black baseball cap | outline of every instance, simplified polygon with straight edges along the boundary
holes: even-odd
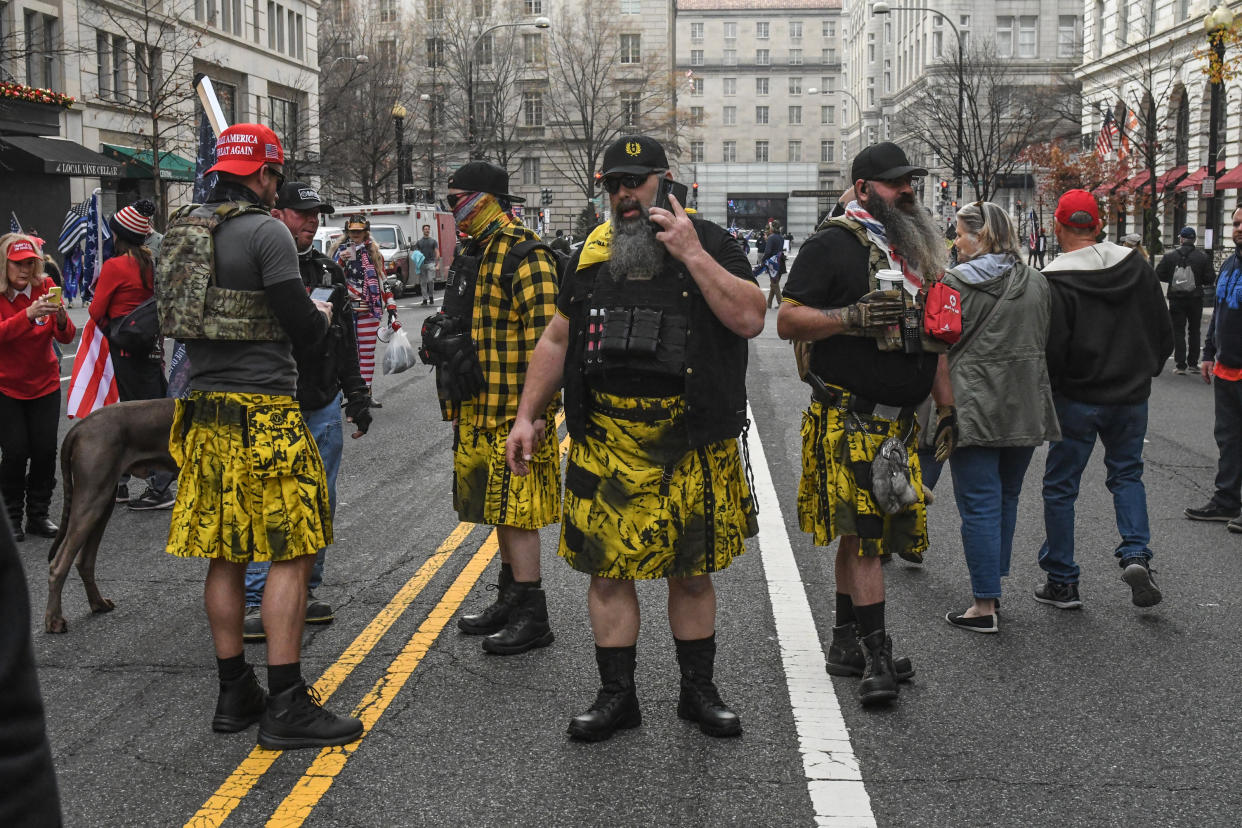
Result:
[[[308,210],[318,208],[319,212],[332,215],[336,210],[333,206],[322,199],[316,189],[308,184],[300,182],[287,182],[279,189],[275,208],[280,209]]]
[[[450,175],[447,184],[449,188],[465,191],[489,193],[515,203],[524,203],[526,199],[509,193],[509,175],[505,170],[498,166],[485,161],[471,161],[461,167]]]
[[[909,175],[926,176],[929,172],[921,167],[911,165],[904,151],[897,145],[891,142],[883,142],[865,148],[853,159],[851,170],[851,181],[866,180],[890,180]]]
[[[648,174],[659,171],[667,170],[669,166],[663,146],[656,140],[647,136],[633,135],[620,137],[606,149],[603,158],[603,167],[602,176],[626,174]]]

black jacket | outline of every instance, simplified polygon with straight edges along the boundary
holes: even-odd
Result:
[[[333,301],[333,318],[327,334],[312,346],[293,349],[298,370],[297,401],[304,410],[311,411],[325,407],[343,390],[346,400],[368,393],[360,373],[353,311],[348,298],[344,272],[337,264],[313,247],[299,255],[299,269],[306,289],[324,286],[339,286]]]
[[[1053,392],[1079,402],[1091,404],[1137,404],[1149,399],[1151,378],[1159,374],[1173,349],[1172,327],[1154,270],[1140,252],[1104,241],[1057,257],[1043,272],[1051,289],[1052,311],[1047,351],[1048,367]]]
[[[1166,289],[1166,296],[1172,299],[1201,298],[1207,293],[1204,289],[1214,284],[1214,275],[1210,256],[1205,252],[1195,247],[1194,243],[1183,243],[1177,248],[1164,255],[1155,270],[1160,281],[1171,284],[1172,275],[1177,267],[1185,260],[1193,270],[1197,289],[1196,293],[1170,296]]]
[[[1214,309],[1203,350],[1203,360],[1218,362],[1229,368],[1242,368],[1242,262],[1236,252],[1222,265],[1214,296]]]

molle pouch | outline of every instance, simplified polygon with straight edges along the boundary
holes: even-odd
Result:
[[[243,427],[243,440],[249,453],[249,467],[254,478],[265,479],[284,477],[292,475],[300,453],[306,449],[306,434],[299,409],[280,406],[249,406],[246,411]]]
[[[628,353],[636,356],[655,357],[660,343],[660,334],[663,311],[659,309],[637,308],[633,310],[628,343]]]
[[[611,308],[604,311],[602,334],[600,338],[599,351],[602,355],[623,356],[627,351],[633,314],[630,308]]]

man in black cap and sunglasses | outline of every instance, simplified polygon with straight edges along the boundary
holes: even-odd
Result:
[[[560,508],[559,459],[555,427],[548,428],[555,410],[550,401],[540,416],[540,437],[529,477],[518,478],[507,473],[503,455],[505,441],[517,412],[519,395],[535,345],[555,313],[558,277],[555,255],[536,235],[512,216],[511,206],[524,200],[509,193],[507,172],[485,161],[471,161],[449,176],[447,200],[459,230],[468,236],[451,269],[440,312],[428,318],[423,327],[423,360],[435,365],[443,418],[455,424],[453,505],[462,521],[496,526],[501,562],[496,601],[481,611],[458,619],[458,628],[466,634],[483,636],[483,650],[507,656],[550,644],[554,640],[541,583],[539,529],[558,521]]]
[[[588,602],[602,687],[592,707],[569,722],[570,737],[595,742],[642,723],[634,682],[639,615],[635,580],[664,579],[669,584],[668,615],[682,675],[677,714],[713,737],[740,735],[740,718],[724,704],[714,684],[716,598],[711,574],[727,567],[758,528],[737,438],[746,426],[747,340],[762,332],[765,303],[743,251],[722,227],[689,216],[673,194],[658,201],[672,177],[662,145],[645,135],[618,138],[605,152],[602,183],[609,195],[612,219],[594,229],[568,267],[555,318],[537,347],[507,448],[507,461],[516,475],[527,475],[540,431],[537,419],[563,384],[567,427],[573,442],[567,469],[560,554],[574,568],[591,576]]]
[[[914,197],[914,181],[928,171],[910,163],[900,146],[883,142],[863,149],[853,161],[851,177],[856,198],[804,243],[791,270],[778,317],[779,336],[797,341],[800,374],[812,387],[812,403],[804,414],[803,471],[798,498],[800,524],[820,547],[839,537],[834,572],[836,583],[836,620],[826,668],[831,675],[862,676],[858,694],[864,705],[892,702],[898,697],[898,684],[915,672],[908,659],[894,659],[885,624],[883,558],[893,553],[918,561],[927,546],[926,513],[921,490],[914,421],[915,408],[932,393],[938,405],[937,458],[945,460],[955,440],[956,421],[942,346],[926,340],[916,325],[909,336],[895,336],[911,305],[902,294],[917,294],[943,273],[947,257],[940,228]],[[909,487],[901,500],[878,496],[872,464],[882,444],[892,437],[905,448]],[[881,291],[877,273],[887,270],[901,286]]]

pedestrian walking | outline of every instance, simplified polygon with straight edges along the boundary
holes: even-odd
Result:
[[[346,272],[348,289],[354,304],[355,327],[361,374],[370,394],[373,381],[379,328],[386,312],[389,325],[397,319],[396,308],[392,295],[384,289],[383,280],[385,261],[378,245],[371,236],[369,219],[360,213],[348,217],[345,225],[346,235],[335,241],[326,253]],[[372,407],[382,407],[372,395]]]
[[[1200,340],[1204,298],[1215,281],[1210,254],[1195,247],[1196,231],[1187,225],[1179,234],[1179,246],[1163,256],[1155,271],[1160,281],[1168,283],[1166,294],[1173,334],[1175,374],[1199,374]]]
[[[1042,273],[1021,262],[1021,250],[1008,212],[992,202],[975,202],[957,211],[956,238],[961,264],[946,273],[943,282],[961,293],[962,337],[947,354],[960,436],[949,461],[974,603],[963,612],[949,612],[945,619],[954,626],[979,633],[999,633],[997,606],[1002,592],[1002,578],[1008,576],[1022,482],[1037,445],[1060,437],[1045,356],[1051,313],[1049,288]]]
[[[431,235],[431,225],[422,225],[422,235],[415,244],[415,249],[422,254],[423,260],[419,271],[420,289],[422,296],[422,305],[429,306],[434,306],[434,279],[438,263],[438,243]]]
[[[362,721],[328,712],[303,679],[300,660],[308,578],[317,552],[332,541],[330,507],[323,463],[295,398],[297,370],[293,349],[311,347],[328,333],[332,305],[310,299],[300,278],[296,246],[288,229],[269,214],[283,180],[284,151],[275,133],[260,124],[237,124],[222,131],[217,142],[217,183],[204,205],[179,210],[171,219],[157,276],[163,333],[185,342],[190,376],[188,398],[178,398],[169,448],[181,471],[169,530],[167,553],[209,559],[203,596],[217,659],[219,694],[211,727],[218,732],[239,732],[258,721],[258,745],[269,750],[348,744],[362,736]],[[243,642],[246,567],[253,561],[270,561],[262,613],[266,636],[269,696],[246,661]],[[210,281],[197,277],[205,266],[213,271]]]
[[[726,569],[758,527],[737,440],[745,425],[747,340],[763,330],[763,298],[744,255],[722,227],[688,215],[672,195],[667,209],[653,207],[661,178],[672,178],[663,145],[646,135],[621,137],[604,151],[602,183],[609,196],[612,220],[594,229],[569,266],[555,317],[538,345],[507,447],[507,461],[514,474],[527,475],[540,438],[539,416],[564,383],[566,423],[571,439],[559,553],[572,568],[591,576],[587,597],[601,687],[591,708],[570,720],[569,737],[589,741],[607,740],[618,729],[638,727],[642,719],[634,678],[640,617],[636,580],[664,579],[668,586],[668,616],[681,675],[677,714],[713,737],[737,736],[742,729],[738,715],[723,702],[714,682],[717,601],[711,573]]]
[[[951,452],[956,425],[943,347],[930,342],[892,343],[888,334],[905,316],[904,291],[879,290],[878,272],[897,268],[906,283],[920,286],[942,275],[946,254],[940,222],[917,204],[912,181],[927,171],[910,163],[901,147],[887,142],[865,147],[850,165],[856,196],[826,227],[804,242],[792,268],[777,321],[780,337],[809,343],[809,358],[800,367],[812,389],[812,401],[802,420],[802,474],[798,494],[799,522],[818,547],[840,538],[835,558],[836,616],[828,658],[829,674],[862,677],[857,693],[864,706],[896,701],[899,682],[914,674],[909,659],[893,659],[893,642],[886,629],[882,558],[893,553],[920,561],[927,546],[926,513],[921,488],[914,419],[916,407],[933,393],[940,410],[936,434],[942,461]],[[876,481],[889,482],[895,477],[908,485],[898,498],[880,497]],[[872,468],[886,445],[884,465]]]
[[[107,337],[113,324],[154,296],[154,257],[146,244],[151,232],[151,219],[155,214],[155,205],[147,200],[140,200],[119,210],[107,220],[113,236],[113,256],[102,264],[88,312],[99,330]],[[131,353],[110,344],[109,352],[120,401],[162,399],[168,395],[164,369],[163,337],[157,337],[148,353]],[[118,484],[115,500],[135,511],[170,509],[175,501],[172,485],[177,476],[172,472],[157,470],[148,475],[146,489],[136,497],[130,497],[128,472],[123,474]]]
[[[1160,602],[1162,596],[1151,576],[1149,563],[1152,556],[1142,457],[1152,376],[1158,375],[1173,348],[1171,327],[1153,267],[1139,251],[1096,239],[1100,226],[1099,207],[1091,193],[1076,189],[1062,195],[1055,212],[1054,234],[1063,253],[1043,271],[1051,289],[1052,310],[1047,352],[1048,367],[1062,438],[1049,447],[1043,483],[1045,539],[1038,561],[1048,580],[1034,592],[1036,600],[1065,610],[1082,607],[1078,588],[1080,569],[1074,559],[1075,506],[1082,474],[1098,439],[1103,445],[1107,487],[1113,495],[1116,524],[1122,539],[1115,551],[1134,604],[1143,608]]]
[[[18,233],[0,235],[0,489],[15,538],[21,542],[27,534],[48,538],[55,537],[59,527],[48,519],[56,478],[56,453],[61,399],[59,362],[50,345],[54,341],[68,346],[77,331],[60,300],[49,291],[56,285],[43,272],[42,252],[34,237]],[[23,512],[26,517],[25,530],[22,524]]]
[[[1036,250],[1038,258],[1038,268],[1042,269],[1045,265],[1045,258],[1047,251],[1047,240],[1046,231],[1042,228],[1040,228],[1038,237],[1036,243],[1037,245]]]
[[[482,649],[493,654],[512,655],[553,643],[541,576],[539,529],[559,520],[560,485],[558,448],[552,402],[539,412],[542,440],[533,448],[532,474],[522,477],[510,476],[504,465],[504,446],[518,411],[519,398],[537,342],[556,313],[558,274],[554,255],[536,234],[513,217],[511,206],[524,200],[509,193],[509,174],[496,165],[477,160],[461,167],[449,177],[447,200],[459,230],[468,237],[453,266],[441,313],[424,324],[424,345],[435,364],[443,419],[453,423],[453,505],[461,521],[495,526],[501,561],[495,601],[481,611],[458,618],[458,628],[466,634],[483,636]]]
[[[360,372],[352,313],[344,270],[312,245],[321,215],[335,212],[309,183],[287,182],[279,189],[272,215],[290,231],[297,249],[299,274],[307,292],[332,304],[332,312],[327,335],[312,345],[293,348],[298,377],[295,397],[324,467],[330,515],[335,523],[336,486],[343,450],[342,406],[347,420],[354,425],[353,439],[366,435],[371,423],[370,396]],[[247,565],[245,588],[246,608],[243,631],[244,641],[262,641],[266,637],[261,608],[271,562],[254,560]],[[323,582],[326,548],[317,550],[309,578],[306,599],[305,624],[328,624],[334,620],[333,606],[315,595]]]
[[[1204,506],[1185,508],[1184,516],[1193,520],[1226,522],[1229,532],[1242,534],[1242,403],[1242,260],[1237,251],[1242,249],[1242,207],[1232,213],[1232,237],[1236,250],[1222,265],[1213,296],[1213,312],[1209,324],[1200,371],[1203,381],[1213,386],[1215,413],[1214,437],[1218,447],[1218,463],[1213,496]]]

